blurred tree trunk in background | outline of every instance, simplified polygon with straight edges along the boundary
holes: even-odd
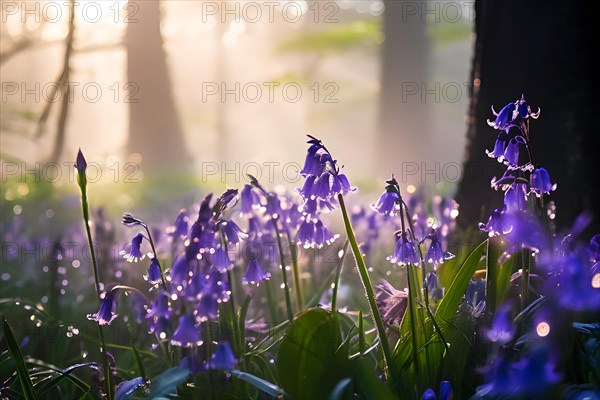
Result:
[[[472,89],[468,124],[464,174],[456,198],[460,205],[459,224],[464,227],[474,227],[484,211],[485,219],[491,210],[502,206],[502,195],[490,188],[489,182],[494,175],[498,176],[505,169],[485,155],[485,149],[493,149],[497,133],[485,121],[492,118],[491,105],[498,111],[509,102],[516,101],[523,93],[533,110],[542,109],[540,118],[531,122],[532,145],[535,161],[546,167],[558,188],[549,198],[556,202],[558,228],[567,228],[581,211],[588,210],[594,214],[593,230],[600,228],[600,187],[598,183],[599,162],[596,145],[598,132],[597,126],[599,65],[593,58],[589,44],[595,35],[595,20],[598,16],[598,2],[579,0],[567,3],[554,0],[542,3],[513,0],[477,0],[475,4],[475,24],[476,38],[472,74]]]
[[[129,1],[135,4],[136,13],[131,13],[125,40],[128,58],[127,63],[127,79],[130,91],[129,104],[129,140],[127,148],[128,153],[140,153],[143,157],[143,168],[152,168],[162,166],[176,168],[184,165],[190,161],[185,147],[185,143],[174,100],[160,28],[160,1]]]
[[[417,147],[424,142],[424,137],[428,132],[428,119],[426,118],[425,105],[421,97],[421,87],[427,83],[428,73],[427,69],[429,48],[425,30],[426,23],[424,16],[425,0],[412,1],[384,0],[383,31],[385,38],[382,48],[382,63],[379,111],[379,138],[376,159],[381,165],[380,170],[399,173],[400,163],[406,161],[416,161],[422,158],[424,151]]]

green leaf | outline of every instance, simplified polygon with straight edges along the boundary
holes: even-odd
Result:
[[[358,358],[353,364],[353,373],[356,386],[357,389],[362,398],[368,399],[389,400],[395,400],[397,399],[386,384],[377,377],[375,371],[377,370],[370,365],[367,358]]]
[[[129,399],[132,394],[139,388],[144,384],[144,380],[140,376],[131,380],[123,382],[119,385],[116,391],[115,395],[114,400],[125,400]]]
[[[249,373],[236,370],[230,371],[233,376],[250,384],[260,390],[272,396],[277,398],[281,396],[289,397],[285,391],[276,385]]]
[[[189,369],[181,367],[173,367],[160,374],[152,383],[150,393],[147,399],[156,399],[161,397],[165,397],[169,394],[175,392],[178,385],[184,382],[188,377],[190,373]]]
[[[35,391],[20,348],[14,336],[12,331],[3,315],[2,317],[3,330],[6,338],[7,346],[11,356],[14,360],[16,364],[16,369],[21,386],[26,399],[31,400],[37,400],[37,395]]]
[[[53,378],[42,383],[38,383],[34,385],[36,389],[38,395],[43,398],[46,393],[53,388],[59,385],[63,380],[67,379],[74,383],[84,394],[89,392],[90,388],[86,383],[75,377],[70,374],[80,368],[85,367],[89,367],[97,364],[90,361],[90,363],[86,363],[73,365],[63,370],[57,370],[53,368],[49,368],[50,370],[58,373],[58,375],[53,377]]]
[[[460,301],[463,296],[472,277],[477,269],[480,260],[487,245],[487,239],[473,250],[455,273],[453,278],[442,299],[439,304],[435,314],[435,318],[438,323],[442,321],[449,321],[453,319],[456,313]],[[441,327],[442,333],[444,330],[444,323]]]
[[[347,359],[347,351],[336,351],[342,343],[338,316],[320,308],[314,308],[301,313],[290,325],[280,346],[276,364],[281,384],[284,390],[295,400],[321,398],[326,394],[332,393],[339,381],[349,376],[349,365]]]

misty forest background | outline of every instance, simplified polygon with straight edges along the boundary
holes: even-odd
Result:
[[[550,171],[553,182],[559,182],[560,190],[551,195],[559,210],[557,222],[571,221],[585,209],[595,214],[593,232],[599,227],[595,113],[598,108],[598,62],[593,60],[597,2],[578,0],[567,4],[552,0],[541,5],[516,0],[463,2],[441,1],[300,1],[304,14],[295,23],[284,17],[279,6],[271,22],[266,14],[255,24],[220,12],[215,16],[205,14],[207,1],[137,1],[99,2],[102,11],[97,22],[82,17],[81,8],[65,6],[59,21],[16,12],[2,1],[0,69],[3,95],[0,128],[2,161],[28,164],[72,161],[78,147],[108,169],[113,162],[138,164],[146,184],[152,175],[169,171],[197,177],[208,162],[243,172],[243,163],[296,162],[307,132],[325,139],[341,160],[353,161],[345,170],[367,190],[381,187],[381,180],[395,172],[404,187],[423,185],[443,194],[453,194],[461,206],[459,224],[472,227],[486,210],[501,205],[501,197],[487,185],[496,167],[484,152],[492,148],[495,136],[485,121],[492,117],[490,104],[498,110],[524,93],[532,108],[542,107],[542,117],[534,126],[533,145],[539,162]],[[203,94],[209,83],[234,88],[236,83],[256,83],[266,89],[258,102]],[[300,84],[303,93],[297,102],[288,101],[278,90],[269,102],[265,82]],[[122,195],[112,196],[115,210],[127,209],[142,198],[129,193],[138,189],[121,185]],[[26,95],[24,89],[43,87],[50,81],[65,89],[60,94]],[[85,99],[81,87],[91,82],[103,90],[96,103]],[[189,194],[198,190],[181,180]],[[166,191],[163,200],[176,194]],[[19,92],[9,93],[17,84]]]

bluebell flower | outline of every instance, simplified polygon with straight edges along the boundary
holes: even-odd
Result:
[[[443,252],[442,245],[437,235],[437,232],[434,228],[431,233],[427,237],[431,242],[428,250],[425,257],[426,261],[433,264],[435,269],[440,264],[447,260],[454,258],[454,254],[447,252]]]
[[[308,149],[303,168],[299,173],[305,176],[310,175],[314,175],[319,176],[329,166],[333,163],[332,157],[323,145],[321,141],[309,135],[306,135],[311,139],[306,143],[310,144]]]
[[[496,118],[492,123],[490,120],[487,121],[488,125],[495,129],[509,131],[512,122],[516,116],[515,114],[516,110],[516,103],[509,103],[503,107],[501,111],[497,114],[492,105],[492,111]]]
[[[315,224],[313,244],[313,247],[322,248],[325,244],[329,245],[333,243],[341,235],[337,234],[334,234],[325,226],[321,220],[317,220]]]
[[[504,163],[507,165],[517,167],[519,164],[519,160],[520,146],[525,143],[524,139],[520,136],[516,136],[511,139],[505,149],[504,154]]]
[[[454,397],[454,395],[451,382],[449,381],[441,381],[440,384],[439,396],[439,400],[452,400]]]
[[[178,326],[173,335],[171,339],[171,344],[175,346],[186,347],[198,346],[203,343],[200,332],[200,326],[196,326],[196,321],[192,316],[188,315],[183,315],[179,317]]]
[[[223,249],[222,247],[218,247],[214,252],[214,253],[210,255],[210,259],[214,268],[216,268],[219,272],[224,273],[232,269],[233,268],[233,264],[230,259],[228,252]]]
[[[600,260],[600,234],[595,234],[590,241],[588,248],[589,257],[592,262],[596,262]]]
[[[219,229],[223,232],[227,241],[231,244],[238,244],[242,240],[246,239],[248,236],[234,221],[228,220],[221,220],[218,225]]]
[[[176,218],[174,225],[166,229],[169,236],[176,237],[184,238],[187,236],[189,228],[189,223],[188,225],[189,218],[187,215],[185,208],[179,211],[179,212]]]
[[[407,265],[411,265],[418,266],[421,261],[414,244],[411,240],[409,240],[406,232],[397,235],[397,240],[395,250],[393,256],[387,257],[387,260],[394,264],[397,264],[401,266]]]
[[[154,318],[148,321],[148,333],[155,334],[158,339],[163,342],[168,340],[168,338],[172,336],[172,331],[171,324],[169,319],[161,316],[161,317]]]
[[[499,356],[494,363],[490,372],[486,378],[487,383],[478,387],[474,399],[500,398],[505,399],[520,398],[534,398],[538,399],[553,398],[552,393],[554,386],[560,383],[562,376],[555,370],[556,364],[552,359],[548,349],[542,346],[525,355],[521,360],[512,362],[505,357]]]
[[[400,197],[398,193],[394,191],[385,191],[379,198],[376,204],[373,204],[372,207],[374,210],[385,216],[392,217],[398,213],[399,209],[399,205]]]
[[[495,142],[494,148],[492,151],[486,150],[486,154],[491,158],[497,158],[499,162],[502,162],[506,145],[509,140],[509,136],[505,132],[501,132],[498,136]]]
[[[237,359],[236,359],[229,343],[225,341],[218,342],[218,344],[213,355],[211,357],[206,368],[216,370],[230,370],[234,368],[237,363]]]
[[[180,255],[175,261],[170,271],[170,277],[172,282],[176,285],[181,284],[184,280],[188,279],[190,270],[189,267],[189,261],[187,255]]]
[[[506,237],[512,245],[507,251],[511,253],[523,248],[527,248],[536,253],[545,245],[545,231],[538,217],[530,210],[527,209],[523,211],[517,210],[510,212],[506,212],[504,216],[504,224],[511,227],[511,231],[506,233]]]
[[[597,276],[599,272],[595,267],[589,265],[588,261],[584,259],[582,254],[569,253],[565,257],[561,270],[558,275],[554,278],[557,287],[549,293],[557,297],[558,304],[567,309],[577,311],[596,311],[600,310],[600,283]]]
[[[423,394],[421,397],[421,400],[437,400],[437,397],[435,393],[432,389],[427,389]]]
[[[552,190],[553,191],[557,188],[557,184],[553,184],[551,183],[549,174],[545,168],[541,167],[534,169],[530,176],[530,185],[531,191],[535,193],[537,197],[541,197],[545,194],[549,194]]]
[[[250,185],[246,184],[242,189],[240,194],[241,208],[240,215],[249,215],[261,207],[261,198],[259,193],[257,189]]]
[[[467,287],[464,298],[464,304],[466,307],[468,312],[475,318],[477,318],[481,316],[485,310],[486,306],[485,298],[486,284],[484,279],[479,278],[475,280],[472,278]]]
[[[297,245],[303,245],[304,248],[311,248],[314,244],[315,224],[311,218],[305,218],[302,223],[301,223],[297,233]]]
[[[532,112],[530,107],[526,101],[524,97],[524,95],[523,94],[521,98],[517,103],[517,108],[518,114],[521,118],[526,119],[530,117],[536,120],[539,116],[541,111],[538,107],[538,111],[535,113]]]
[[[146,316],[146,318],[150,318],[167,317],[171,314],[171,310],[169,306],[169,294],[161,289],[157,295],[155,299],[151,303],[151,307]]]
[[[503,306],[497,311],[492,323],[491,327],[485,330],[485,336],[489,341],[503,345],[510,343],[513,339],[516,332],[515,328],[510,317],[510,309],[507,305]]]
[[[147,273],[144,277],[145,280],[152,284],[155,284],[161,281],[162,278],[161,273],[161,269],[160,265],[158,261],[155,257],[153,257],[149,266],[148,269]]]
[[[223,274],[217,271],[211,269],[204,274],[198,276],[202,278],[201,283],[201,290],[202,294],[207,294],[211,295],[219,302],[225,302],[229,300],[231,293],[230,288],[225,279]]]
[[[159,339],[166,340],[171,333],[170,318],[172,310],[169,305],[169,294],[163,291],[160,291],[157,296],[152,302],[151,308],[146,315],[147,322],[149,330],[149,333],[155,333]]]
[[[217,318],[218,314],[218,302],[216,298],[210,293],[201,293],[196,309],[196,314],[200,321],[213,320]]]
[[[260,266],[256,259],[252,259],[248,265],[247,270],[242,280],[243,284],[259,285],[261,281],[270,279],[270,273],[265,273]]]
[[[504,198],[504,203],[505,207],[508,212],[525,210],[527,202],[527,192],[526,185],[522,183],[514,183],[505,191]]]
[[[305,203],[303,210],[304,214],[309,214],[314,215],[320,210],[328,211],[337,206],[336,196],[340,194],[344,195],[353,190],[345,174],[341,173],[336,161],[332,157],[320,140],[308,135],[310,139],[304,166],[299,172],[305,179],[305,180],[299,192],[302,196]]]
[[[145,256],[140,249],[142,241],[145,237],[142,233],[138,233],[131,241],[131,243],[129,251],[122,250],[120,253],[123,257],[123,258],[129,262],[136,262],[144,258]]]
[[[100,325],[108,325],[117,317],[116,310],[116,303],[115,298],[118,293],[118,290],[109,290],[101,300],[100,307],[98,312],[94,314],[90,314],[86,317],[90,320],[96,321]]]
[[[479,223],[479,229],[485,232],[488,232],[488,236],[491,237],[506,234],[512,231],[512,226],[505,219],[505,208],[501,209],[495,209],[491,214],[486,224]]]
[[[387,280],[382,280],[376,287],[376,303],[383,319],[388,325],[400,325],[401,322],[405,314],[408,304],[408,290],[396,290]]]

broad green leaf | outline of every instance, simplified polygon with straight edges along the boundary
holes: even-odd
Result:
[[[480,260],[487,245],[487,241],[483,241],[478,247],[473,250],[455,273],[453,278],[442,299],[439,304],[435,314],[435,319],[440,325],[443,332],[444,326],[443,321],[448,321],[452,320],[456,313],[457,309],[471,279],[477,269]]]
[[[285,337],[280,346],[276,363],[281,385],[293,400],[322,398],[333,391],[336,385],[344,378],[349,376],[349,367],[347,359],[347,351],[336,351],[342,343],[338,316],[320,308],[314,308],[301,313],[289,326]]]
[[[14,336],[12,331],[3,315],[2,320],[4,335],[6,338],[7,346],[11,356],[14,360],[16,364],[16,370],[24,395],[27,400],[37,400],[37,395],[35,391],[28,371],[20,348]]]
[[[125,400],[129,399],[132,394],[139,388],[144,384],[144,380],[140,376],[131,380],[123,382],[119,385],[116,391],[115,395],[114,400]]]
[[[250,384],[260,390],[274,397],[278,398],[281,396],[288,397],[284,390],[272,383],[258,377],[249,373],[236,370],[230,371],[233,376]]]
[[[178,385],[184,382],[188,377],[190,373],[189,369],[181,367],[174,367],[165,371],[153,380],[150,393],[147,399],[156,399],[161,397],[165,397],[169,394],[175,392]]]

